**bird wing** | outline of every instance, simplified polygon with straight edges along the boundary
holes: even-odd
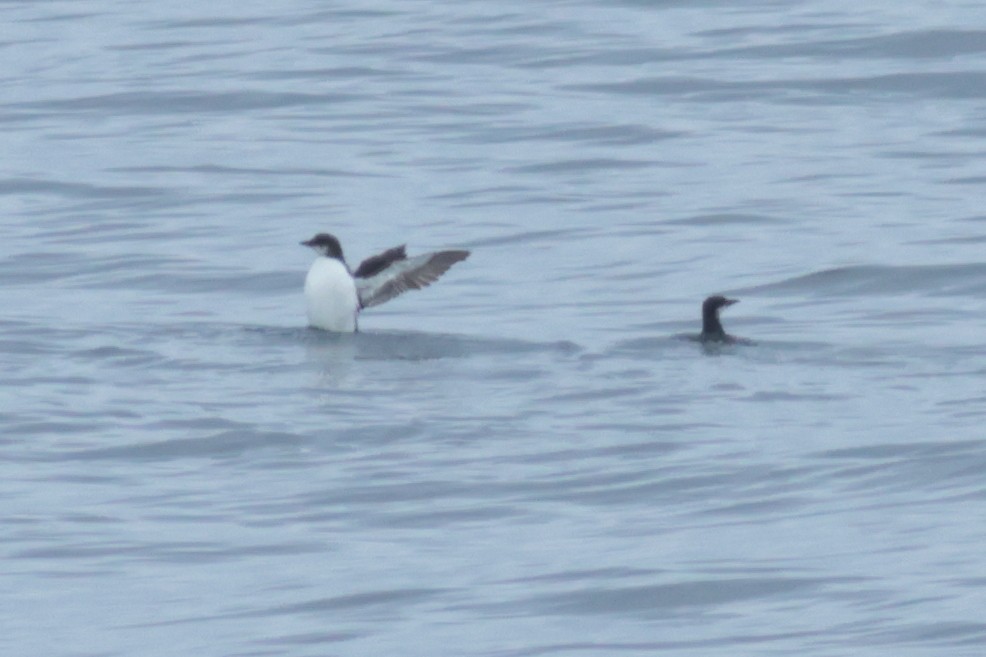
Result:
[[[353,274],[354,278],[370,278],[380,273],[397,261],[406,259],[405,245],[401,245],[387,250],[382,253],[372,256],[366,259],[361,263]]]
[[[470,251],[462,250],[450,250],[430,253],[394,261],[384,270],[368,278],[357,278],[356,283],[361,303],[364,308],[375,306],[390,300],[406,291],[424,288],[434,282],[454,264],[467,258]]]

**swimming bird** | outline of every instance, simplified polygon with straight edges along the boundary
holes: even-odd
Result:
[[[719,313],[721,309],[739,302],[735,299],[729,299],[720,295],[716,295],[706,298],[702,306],[702,332],[697,338],[700,342],[708,343],[712,342],[730,344],[752,344],[750,340],[733,336],[726,333],[719,318]]]
[[[423,288],[434,282],[454,264],[467,258],[470,252],[466,250],[451,250],[428,253],[408,258],[403,244],[366,259],[352,272],[346,262],[340,242],[334,235],[319,232],[312,238],[300,243],[315,250],[319,255],[309,270],[304,287],[309,325],[313,327],[336,332],[352,332],[358,330],[358,315],[362,309],[382,304],[408,290]]]

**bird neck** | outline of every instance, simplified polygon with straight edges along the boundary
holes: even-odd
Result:
[[[725,333],[724,329],[720,321],[717,310],[711,308],[703,311],[703,322],[702,335],[724,335]]]
[[[326,253],[322,252],[321,256],[329,260],[335,260],[339,262],[348,268],[348,266],[344,258],[341,254],[337,255],[333,253]]]

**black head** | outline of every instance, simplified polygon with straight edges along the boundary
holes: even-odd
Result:
[[[727,298],[721,295],[715,295],[707,298],[703,303],[703,314],[710,312],[716,312],[722,308],[738,303],[738,300]]]
[[[723,308],[738,303],[738,300],[730,299],[720,295],[707,297],[702,306],[703,316],[703,328],[702,332],[703,336],[724,336],[725,332],[719,319],[719,311]]]
[[[301,245],[310,247],[322,255],[328,257],[344,261],[343,252],[340,243],[336,237],[330,234],[324,233],[319,233],[309,240],[300,242]]]

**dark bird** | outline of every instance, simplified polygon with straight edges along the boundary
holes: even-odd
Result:
[[[719,317],[720,310],[739,302],[735,299],[729,299],[720,295],[716,295],[706,298],[702,306],[702,333],[696,338],[703,343],[744,344],[752,344],[751,341],[726,334]]]

